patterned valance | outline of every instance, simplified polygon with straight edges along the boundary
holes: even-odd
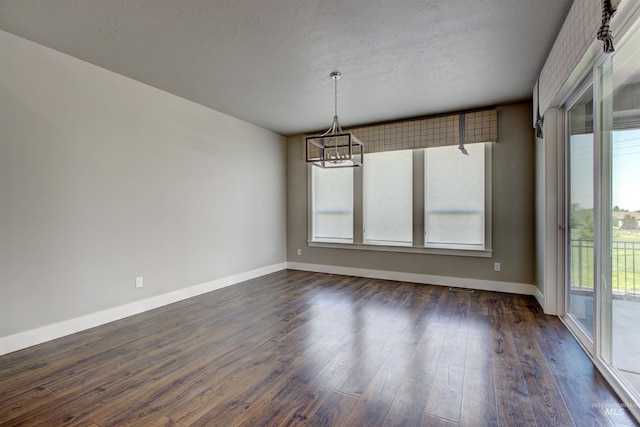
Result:
[[[497,110],[493,108],[479,111],[460,113],[374,125],[352,128],[347,129],[364,143],[364,152],[367,153],[457,145],[463,140],[465,144],[487,142],[497,142]],[[464,139],[460,138],[460,129],[463,129]],[[461,116],[464,121],[462,127],[460,121]]]

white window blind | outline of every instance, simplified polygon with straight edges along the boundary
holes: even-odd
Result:
[[[365,154],[366,166],[363,170],[365,226],[364,233],[365,243],[400,245],[411,245],[413,236],[413,192],[412,187],[413,172],[412,165],[413,154],[411,150],[404,150],[369,154]]]
[[[353,242],[353,169],[349,168],[341,169],[327,169],[312,167],[312,231],[312,240],[316,241],[339,242],[349,243]]]
[[[439,147],[427,149],[425,155],[425,246],[438,247],[484,247],[485,237],[485,144],[471,144],[466,146],[469,156],[461,155],[456,146]]]

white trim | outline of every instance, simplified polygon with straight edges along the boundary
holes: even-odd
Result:
[[[49,341],[160,307],[275,272],[288,269],[325,273],[339,274],[362,277],[455,287],[529,295],[534,295],[539,303],[542,295],[536,286],[529,284],[472,279],[367,269],[292,262],[287,262],[272,265],[167,293],[87,315],[0,338],[0,356],[6,354]]]
[[[596,368],[603,376],[607,382],[622,401],[621,406],[627,409],[636,420],[640,420],[640,408],[633,392],[632,387],[628,386],[626,382],[614,369],[605,363],[599,358],[594,356],[592,349],[585,345],[585,342],[591,341],[581,329],[579,325],[568,315],[558,317],[577,342]],[[633,404],[626,403],[631,401]]]
[[[293,262],[287,262],[287,269],[307,271],[321,273],[337,274],[360,277],[409,282],[463,288],[520,294],[536,296],[538,290],[536,286],[532,284],[517,283],[453,277],[390,271],[324,265]]]
[[[566,227],[566,219],[564,213],[564,206],[561,201],[565,193],[565,178],[563,174],[564,168],[563,164],[565,143],[564,120],[564,110],[553,107],[547,111],[545,121],[546,137],[542,143],[546,146],[544,158],[546,182],[544,190],[545,205],[544,209],[545,223],[544,233],[545,237],[545,245],[543,254],[545,266],[545,281],[544,292],[545,297],[544,314],[557,315],[564,311],[563,287],[564,279],[564,269],[563,265],[565,252],[564,231]]]
[[[286,269],[286,263],[283,262],[207,282],[153,297],[98,312],[0,338],[0,355],[6,354],[98,326],[127,317],[206,293],[275,272]]]
[[[607,382],[622,401],[623,403],[619,406],[627,409],[636,420],[640,420],[640,406],[638,405],[638,401],[635,397],[633,387],[628,385],[624,378],[617,374],[615,369],[602,362],[600,358],[594,358],[587,352],[588,355],[598,370],[603,376]]]
[[[538,303],[543,309],[544,312],[545,302],[545,297],[542,291],[536,286],[535,287],[535,295],[534,295]]]
[[[364,212],[365,196],[363,168],[353,168],[353,208],[352,212],[353,226],[352,238],[339,239],[325,238],[316,238],[314,218],[314,179],[315,169],[309,165],[307,173],[307,246],[312,247],[319,247],[337,249],[376,251],[383,252],[412,253],[487,258],[493,257],[491,228],[492,220],[492,152],[493,142],[483,142],[484,152],[484,190],[485,194],[484,215],[484,240],[481,245],[425,244],[426,230],[425,207],[426,163],[428,147],[404,150],[413,152],[412,166],[412,184],[414,188],[412,200],[412,208],[413,218],[412,231],[413,242],[407,245],[399,243],[366,242],[366,212]],[[418,195],[415,190],[418,176],[421,190]]]
[[[477,257],[488,258],[492,257],[492,250],[488,249],[465,249],[459,248],[457,249],[449,248],[425,247],[375,244],[369,243],[348,243],[321,241],[307,241],[307,246],[312,247],[317,247],[339,249],[377,251],[388,252],[411,253],[442,255],[458,256]]]

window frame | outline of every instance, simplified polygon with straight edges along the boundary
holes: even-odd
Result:
[[[413,247],[415,238],[415,223],[413,215],[415,200],[415,195],[413,182],[415,177],[414,168],[414,150],[398,150],[393,153],[406,152],[410,158],[409,161],[411,171],[410,186],[410,202],[411,206],[410,211],[411,236],[410,241],[396,240],[383,240],[370,238],[367,229],[369,226],[369,219],[368,212],[366,176],[368,170],[362,169],[363,179],[362,191],[363,195],[363,239],[362,243],[366,245],[391,246]],[[378,155],[386,153],[384,152],[380,152],[376,153],[371,153],[368,155]],[[371,168],[372,159],[369,159],[367,168]]]
[[[484,143],[484,185],[484,199],[483,220],[484,224],[483,235],[483,244],[467,244],[445,243],[427,243],[427,236],[428,233],[426,215],[426,209],[424,209],[423,214],[425,217],[425,223],[423,227],[424,231],[424,246],[430,248],[458,249],[467,250],[484,250],[488,246],[490,249],[491,227],[490,215],[491,203],[491,196],[486,194],[490,189],[491,172],[487,173],[487,168],[490,168],[491,157],[490,152],[492,145],[488,143]],[[427,182],[426,171],[427,173],[426,162],[427,156],[424,157],[424,182]],[[423,207],[427,205],[427,200],[422,200]],[[422,192],[426,194],[426,190]]]
[[[310,185],[309,190],[309,241],[350,245],[356,241],[354,224],[352,223],[351,238],[327,237],[320,239],[314,240],[316,229],[314,221],[315,217],[315,203],[314,190],[315,188],[313,168],[310,168],[309,181]],[[355,177],[352,177],[352,205],[351,210],[352,222],[356,215],[354,199],[355,199],[355,185],[354,181]],[[343,168],[335,170],[344,171],[348,171],[348,169]]]
[[[353,215],[354,227],[354,238],[353,243],[339,242],[332,242],[313,240],[313,175],[312,168],[318,166],[308,165],[308,227],[307,246],[312,247],[390,252],[476,257],[488,258],[492,257],[492,236],[491,232],[492,214],[491,210],[492,202],[492,142],[479,143],[484,145],[485,167],[485,240],[483,248],[451,246],[425,246],[425,231],[424,187],[425,183],[424,156],[428,149],[413,149],[413,229],[414,237],[412,246],[396,245],[388,245],[376,243],[364,243],[364,184],[362,168],[353,168],[353,183],[354,211]]]

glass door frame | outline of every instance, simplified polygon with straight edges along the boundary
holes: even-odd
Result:
[[[598,324],[599,311],[597,307],[600,271],[596,249],[599,235],[596,225],[600,217],[600,207],[598,202],[599,188],[599,157],[598,152],[599,142],[597,118],[597,101],[599,94],[594,79],[594,74],[598,71],[595,66],[582,81],[572,92],[560,109],[562,120],[560,125],[563,132],[563,136],[560,146],[560,159],[559,164],[562,169],[560,176],[562,180],[561,190],[560,194],[561,224],[559,228],[561,235],[562,246],[560,268],[562,269],[563,307],[561,315],[566,324],[577,337],[584,349],[594,358],[597,353],[597,344],[599,335]],[[594,202],[593,206],[594,270],[593,313],[594,317],[593,336],[589,334],[576,318],[570,313],[572,273],[570,262],[571,258],[570,221],[570,175],[570,138],[569,111],[591,87],[593,94],[593,161],[593,186]]]
[[[562,180],[558,188],[559,240],[563,248],[558,254],[558,278],[563,281],[558,285],[562,289],[559,315],[583,348],[590,356],[594,364],[638,420],[640,420],[640,390],[633,390],[612,363],[612,284],[610,280],[612,270],[611,257],[611,220],[603,221],[603,215],[610,215],[612,207],[612,129],[606,122],[612,118],[603,116],[609,109],[603,107],[603,103],[611,100],[611,84],[603,79],[603,75],[611,72],[611,55],[600,54],[592,60],[591,65],[585,69],[582,80],[572,88],[559,109],[558,179]],[[588,334],[574,317],[570,315],[570,274],[569,255],[570,245],[568,229],[569,225],[569,154],[569,140],[568,111],[591,86],[593,86],[593,104],[594,184],[594,311],[593,339]],[[618,51],[634,33],[640,30],[640,7],[637,7],[622,27],[621,36],[615,43]]]

